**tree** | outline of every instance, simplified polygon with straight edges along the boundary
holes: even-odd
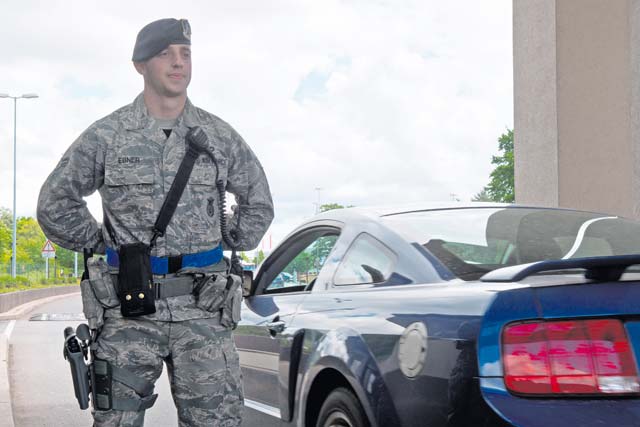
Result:
[[[335,209],[341,209],[345,208],[345,206],[342,205],[337,203],[326,203],[328,204],[324,204],[320,205],[320,209],[319,207],[320,212],[324,212]],[[346,208],[350,208],[355,206],[354,205],[348,205]]]
[[[254,258],[254,262],[256,265],[256,266],[260,264],[265,258],[265,254],[264,254],[263,250],[259,250],[257,254]]]
[[[498,140],[499,144],[499,149],[502,153],[502,155],[492,157],[491,163],[496,166],[490,175],[490,182],[485,188],[472,199],[475,201],[489,201],[511,203],[515,201],[514,178],[514,155],[513,151],[514,147],[513,130],[507,129],[507,132],[501,135]]]
[[[314,265],[313,260],[314,262],[313,254],[307,251],[303,251],[294,258],[287,266],[283,271],[293,275],[294,272],[301,273],[305,273],[313,269]]]
[[[12,233],[11,229],[2,222],[0,222],[0,264],[6,264],[10,263],[11,253],[11,245]]]
[[[41,262],[41,249],[46,239],[36,220],[30,217],[21,217],[17,219],[17,239],[16,243],[17,249],[17,253],[16,262],[22,264],[33,264]]]
[[[17,220],[16,235],[17,239],[16,243],[17,253],[16,262],[18,269],[18,273],[30,270],[34,268],[39,268],[43,265],[44,261],[41,256],[41,251],[46,239],[36,219],[31,217],[19,217]],[[7,265],[11,263],[12,245],[12,217],[9,210],[0,207],[0,264]],[[56,264],[59,269],[72,270],[75,262],[75,256],[74,252],[55,245],[56,253]],[[49,261],[51,266],[53,261]]]
[[[477,202],[491,202],[492,200],[488,193],[487,192],[486,188],[480,192],[475,195],[472,199],[472,201]]]
[[[320,205],[320,209],[319,207],[320,212],[324,212],[335,209],[340,209],[344,208],[344,206],[337,203],[327,203],[329,204],[324,204]]]
[[[0,207],[0,264],[9,264],[11,261],[11,253],[12,231],[12,218],[11,211],[5,208]]]
[[[0,207],[0,224],[2,224],[11,229],[13,220],[12,218],[12,214],[10,210],[6,208]]]

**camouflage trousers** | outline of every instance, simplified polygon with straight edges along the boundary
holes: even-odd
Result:
[[[178,414],[179,426],[215,426],[224,427],[241,426],[243,398],[239,359],[230,331],[221,327],[217,318],[187,320],[176,322],[165,322],[140,318],[107,318],[98,339],[97,357],[153,383],[160,377],[164,363],[167,367],[171,390]],[[94,411],[94,427],[133,427],[142,426],[144,422],[144,411],[134,412],[112,410]],[[112,391],[114,397],[141,399],[133,389],[113,380]]]

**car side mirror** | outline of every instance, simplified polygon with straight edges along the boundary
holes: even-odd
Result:
[[[244,297],[248,297],[251,296],[253,284],[253,271],[248,270],[244,270],[243,273],[243,280],[242,284],[243,294]]]

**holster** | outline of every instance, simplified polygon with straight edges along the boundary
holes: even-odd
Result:
[[[80,409],[87,409],[89,404],[90,385],[88,367],[85,361],[85,354],[83,350],[82,345],[74,333],[73,328],[67,327],[64,332],[65,338],[63,352],[64,358],[69,362],[70,366],[75,395],[79,405]]]
[[[153,277],[151,267],[151,246],[142,243],[120,245],[119,254],[118,293],[121,305],[121,312],[124,317],[132,317],[156,313],[153,281]]]

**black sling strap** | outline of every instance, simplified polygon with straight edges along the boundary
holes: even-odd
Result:
[[[173,182],[169,191],[163,202],[162,206],[153,228],[153,236],[150,243],[150,247],[154,247],[157,239],[165,234],[168,225],[174,213],[191,174],[197,158],[207,150],[207,138],[203,131],[197,127],[188,132],[186,139],[186,153],[179,167]],[[114,244],[117,244],[113,230],[105,212],[104,217],[104,222]],[[216,169],[217,165],[213,158]]]
[[[151,240],[151,247],[155,246],[155,242],[157,238],[163,236],[170,221],[174,213],[194,167],[196,161],[202,152],[197,144],[192,143],[187,137],[187,150],[183,159],[179,167],[173,182],[169,191],[163,202],[161,209],[153,228],[153,236]]]

